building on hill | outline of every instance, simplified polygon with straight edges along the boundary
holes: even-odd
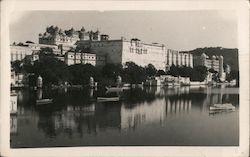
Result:
[[[199,65],[207,67],[207,69],[212,69],[218,72],[219,73],[219,77],[221,81],[224,81],[225,79],[225,74],[223,66],[224,59],[223,56],[217,56],[213,55],[211,58],[204,53],[203,53],[199,56],[195,56],[194,59],[194,66],[198,66]]]
[[[86,32],[83,26],[80,30],[74,30],[76,29],[72,28],[68,30],[64,30],[64,31],[56,26],[51,26],[46,28],[46,33],[45,31],[42,35],[40,32],[39,37],[39,44],[54,45],[62,45],[66,47],[74,46],[79,40],[85,41],[89,41],[89,40],[93,41],[100,40],[101,37],[100,34],[99,30],[95,31],[91,31],[93,30]]]
[[[80,40],[79,36],[79,32],[75,31],[74,28],[72,28],[69,30],[61,31],[63,30],[58,28],[58,27],[51,26],[46,28],[46,32],[42,34],[39,34],[39,44],[54,45],[65,45],[72,46],[79,40]]]
[[[219,56],[214,56],[214,54],[211,58],[204,53],[203,53],[199,56],[195,56],[194,59],[194,66],[198,66],[199,65],[208,67],[206,68],[208,69],[212,69],[218,72],[219,72],[220,64],[219,60]]]

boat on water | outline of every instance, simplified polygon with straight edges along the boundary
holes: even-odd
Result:
[[[114,101],[112,102],[116,101],[119,101],[120,100],[119,97],[97,97],[97,101],[100,102]]]
[[[122,92],[123,90],[123,88],[121,87],[108,87],[106,86],[105,88],[107,92]]]
[[[40,100],[36,100],[36,104],[38,105],[49,104],[53,102],[53,99],[38,99]]]
[[[219,110],[233,110],[234,112],[235,108],[236,107],[231,104],[231,103],[228,103],[224,104],[215,104],[212,106],[210,106],[210,110],[214,110],[212,111]]]

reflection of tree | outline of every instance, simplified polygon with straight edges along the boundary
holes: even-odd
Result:
[[[57,134],[54,127],[55,125],[53,121],[51,113],[40,112],[39,114],[38,129],[42,130],[44,133],[50,137],[55,137]]]
[[[148,103],[152,102],[156,99],[161,97],[162,96],[157,96],[156,97],[155,92],[148,92],[145,90],[140,89],[142,88],[134,88],[136,89],[132,89],[128,91],[124,91],[123,99],[124,98],[123,102],[125,102],[125,104],[129,104],[125,106],[129,108],[132,107],[133,107],[133,106],[138,104],[139,103],[148,102]]]
[[[96,122],[99,128],[103,129],[110,128],[120,128],[121,118],[120,119],[121,113],[121,104],[120,102],[118,102],[113,103],[107,103],[99,104],[96,106],[96,110],[95,114]]]

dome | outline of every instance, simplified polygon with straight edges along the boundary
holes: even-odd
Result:
[[[202,53],[201,57],[203,58],[207,58],[207,55],[204,53]]]

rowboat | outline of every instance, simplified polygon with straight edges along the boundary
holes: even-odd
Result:
[[[52,103],[53,99],[39,99],[41,100],[36,100],[36,104],[39,105],[48,104]]]
[[[108,91],[106,92],[122,92],[123,90],[123,88],[119,87],[106,87],[104,88]]]
[[[119,101],[119,97],[97,97],[97,101],[100,102],[114,101]]]
[[[226,104],[215,104],[212,106],[210,106],[210,110],[235,110],[235,106],[231,105],[233,104],[228,103]]]

